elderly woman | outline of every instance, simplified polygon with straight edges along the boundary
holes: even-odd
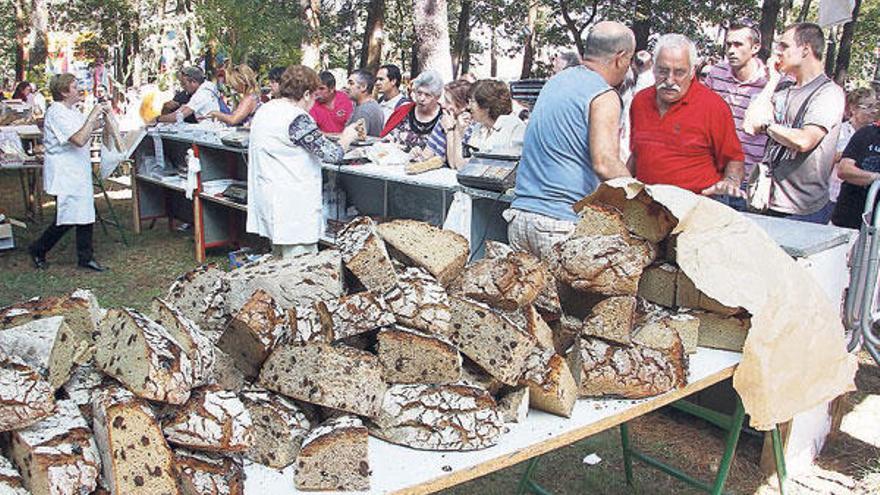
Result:
[[[515,155],[521,153],[526,124],[512,113],[511,95],[507,84],[493,80],[480,80],[470,89],[469,109],[470,118],[473,122],[465,128],[459,118],[452,127],[447,127],[447,160],[451,168],[459,169],[466,164],[471,151]]]
[[[261,104],[261,89],[257,82],[255,73],[249,66],[242,64],[230,69],[226,76],[226,80],[231,88],[240,95],[241,98],[231,115],[215,110],[208,115],[230,126],[243,125],[247,126],[251,121],[254,115]]]
[[[111,112],[108,104],[102,103],[94,106],[87,117],[75,108],[82,100],[75,76],[69,73],[53,76],[49,87],[55,102],[47,109],[44,125],[44,140],[45,152],[43,178],[45,192],[56,196],[57,209],[55,220],[37,240],[29,246],[28,250],[35,267],[39,269],[47,268],[46,255],[72,226],[76,226],[76,249],[79,267],[99,272],[105,269],[94,260],[92,236],[95,217],[90,151],[91,133],[100,126],[102,116]]]
[[[252,120],[249,145],[247,231],[270,239],[276,256],[286,257],[317,251],[317,243],[322,230],[322,184],[321,161],[339,161],[351,142],[359,136],[354,124],[344,129],[337,144],[324,136],[309,113],[314,101],[314,92],[322,82],[312,69],[299,65],[287,68],[281,78],[278,91],[279,97],[262,105]]]
[[[406,150],[418,155],[422,154],[427,148],[435,154],[440,155],[445,154],[445,133],[438,137],[432,137],[432,133],[441,118],[440,98],[443,90],[443,81],[439,73],[433,70],[429,70],[420,74],[411,84],[411,97],[414,101],[399,105],[391,115],[379,136],[383,137],[388,136],[393,141],[403,146]]]

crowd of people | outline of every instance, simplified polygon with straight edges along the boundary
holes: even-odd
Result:
[[[477,80],[469,74],[447,82],[435,70],[426,70],[406,84],[398,67],[389,63],[374,71],[354,69],[340,85],[332,71],[317,72],[304,66],[278,67],[268,71],[268,91],[263,90],[256,73],[247,65],[226,67],[219,81],[210,81],[199,67],[185,67],[177,74],[181,90],[165,104],[155,122],[197,122],[207,119],[250,128],[248,230],[270,238],[281,254],[315,250],[321,227],[321,160],[338,160],[353,142],[374,137],[398,144],[414,162],[438,158],[453,169],[463,168],[476,151],[520,156],[512,207],[505,212],[512,246],[545,255],[554,242],[570,233],[577,219],[571,207],[607,179],[630,176],[648,184],[671,184],[715,199],[743,212],[756,206],[747,192],[765,169],[771,190],[761,213],[795,220],[858,227],[869,184],[880,177],[880,126],[877,122],[877,95],[872,88],[856,88],[848,94],[824,73],[825,34],[817,24],[799,23],[786,28],[775,41],[772,56],[766,63],[758,57],[762,37],[756,25],[747,21],[730,24],[725,39],[725,59],[709,65],[700,56],[694,42],[679,33],[659,36],[651,51],[636,50],[634,33],[620,22],[599,22],[585,35],[583,55],[562,51],[552,59],[553,75],[545,83],[530,114],[512,99],[509,84],[491,79]],[[768,90],[773,94],[766,111],[747,115]],[[232,109],[217,84],[224,84],[238,96]],[[32,251],[37,263],[45,251],[39,246]],[[15,92],[28,100],[29,85]]]

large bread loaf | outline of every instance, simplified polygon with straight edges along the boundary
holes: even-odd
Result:
[[[313,425],[313,421],[310,417],[309,411],[284,397],[263,389],[253,388],[240,392],[240,398],[253,420],[253,441],[250,448],[244,453],[247,458],[275,469],[282,469],[293,463],[299,453],[303,439]]]
[[[57,402],[57,412],[26,428],[12,432],[7,452],[20,473],[25,487],[32,495],[78,495],[92,492],[97,486],[98,475],[101,468],[101,462],[91,431],[76,405],[69,401],[62,400]]]
[[[288,313],[277,303],[275,298],[263,289],[256,289],[232,318],[217,343],[218,348],[232,358],[239,369],[249,378],[256,377],[262,364],[276,346],[289,337],[290,330]]]
[[[175,469],[182,495],[244,495],[244,484],[243,471],[240,461],[236,459],[178,448],[174,452]]]
[[[227,290],[224,284],[224,272],[212,264],[206,264],[182,275],[172,284],[165,298],[166,301],[179,310],[199,327],[212,342],[217,342],[226,320],[223,309],[223,300],[222,296]]]
[[[594,306],[589,317],[584,320],[581,334],[585,336],[597,337],[607,341],[630,346],[637,315],[637,299],[633,296],[614,296],[601,301]]]
[[[379,235],[375,224],[371,218],[363,216],[353,219],[336,235],[336,244],[340,251],[344,264],[355,276],[365,288],[376,290],[383,294],[397,285],[397,276],[392,264],[384,242]]]
[[[502,257],[486,258],[469,265],[454,283],[451,292],[482,302],[499,309],[508,310],[520,309],[532,303],[547,283],[547,271],[543,263],[529,252],[514,252]]]
[[[103,479],[112,495],[145,494],[179,494],[173,464],[173,457],[154,415],[148,404],[121,387],[113,386],[95,394],[92,400],[95,435],[103,463]]]
[[[667,208],[652,198],[646,191],[642,190],[635,197],[627,199],[625,189],[615,188],[608,188],[591,196],[574,205],[575,211],[579,212],[589,205],[600,205],[613,207],[620,212],[629,232],[652,243],[658,243],[667,237],[678,222]]]
[[[319,301],[333,300],[343,295],[342,259],[338,250],[328,249],[318,253],[280,259],[268,257],[264,260],[252,263],[227,273],[224,277],[223,308],[226,314],[231,316],[240,310],[257,289],[262,289],[269,294],[282,309],[286,310],[301,307],[308,307]]]
[[[420,332],[400,326],[379,331],[378,338],[378,356],[383,368],[383,378],[390,383],[420,383],[437,384],[457,382],[461,377],[462,358],[457,349],[445,338]]]
[[[265,362],[259,377],[259,384],[266,388],[295,399],[368,417],[375,417],[379,412],[386,386],[382,376],[382,366],[377,357],[369,353],[344,346],[335,346],[324,343],[310,343],[305,345],[284,345],[275,350]]]
[[[243,452],[249,449],[253,443],[252,422],[249,412],[234,392],[223,390],[215,386],[209,386],[194,391],[188,402],[176,412],[173,418],[163,423],[163,432],[170,443],[187,447],[191,449],[212,452],[235,453]]]
[[[612,236],[594,236],[572,237],[555,245],[550,263],[558,280],[581,292],[590,292],[609,296],[618,295],[635,295],[638,289],[638,282],[644,268],[652,262],[656,253],[645,243],[631,243],[624,236],[614,235]]]
[[[491,395],[485,390],[463,385],[441,385],[402,384],[390,386],[384,398],[381,413],[371,428],[373,434],[387,441],[418,449],[463,451],[483,449],[496,444],[503,430],[503,420]]]
[[[294,482],[297,489],[305,491],[365,491],[370,489],[370,471],[368,455],[368,431],[359,418],[349,415],[333,417],[312,430],[303,441],[302,449],[296,463]]]
[[[504,315],[481,303],[456,296],[449,296],[452,315],[451,327],[445,336],[462,352],[486,371],[504,383],[515,386],[522,373],[526,358],[536,346],[536,340],[519,328]]]
[[[447,292],[436,279],[423,269],[415,267],[409,267],[400,272],[398,284],[386,294],[386,300],[400,323],[405,326],[435,334],[443,334],[448,330],[451,317]]]
[[[579,386],[579,397],[616,396],[632,399],[650,397],[684,386],[687,381],[687,359],[677,334],[672,334],[676,344],[667,349],[657,349],[638,344],[630,346],[616,344],[590,337],[580,338],[569,356],[569,363],[575,374],[575,379]]]
[[[77,338],[62,316],[54,316],[31,321],[21,325],[0,330],[0,351],[17,356],[40,372],[55,390],[59,388],[69,379],[73,367],[77,363],[87,361],[92,352],[88,342]]]
[[[193,321],[168,302],[158,298],[154,298],[151,306],[156,323],[163,327],[180,345],[189,357],[192,364],[193,374],[193,386],[200,386],[213,382],[213,369],[215,360],[214,347],[211,341],[198,327]]]
[[[97,350],[95,356],[95,363],[103,372],[118,380],[136,395],[146,399],[174,404],[183,404],[189,398],[193,377],[192,363],[186,353],[164,328],[137,311],[130,309],[111,309],[102,321],[97,339]]]
[[[418,266],[424,268],[436,278],[441,285],[446,286],[461,273],[469,257],[469,248],[467,239],[453,231],[441,229],[420,221],[410,220],[396,220],[378,225],[378,232],[386,244],[391,254],[410,266]]]
[[[17,357],[5,355],[0,350],[0,432],[25,428],[45,418],[54,412],[55,406],[53,395],[53,390],[38,372]]]

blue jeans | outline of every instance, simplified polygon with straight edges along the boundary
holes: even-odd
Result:
[[[803,215],[782,213],[771,210],[767,212],[768,215],[776,217],[799,221],[820,224],[828,224],[830,220],[834,207],[834,203],[828,202],[823,208],[814,213]]]
[[[732,208],[737,211],[744,212],[748,211],[747,206],[746,199],[744,198],[726,195],[713,195],[712,198],[713,199]]]

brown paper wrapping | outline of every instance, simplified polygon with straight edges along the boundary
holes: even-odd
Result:
[[[846,351],[846,342],[837,304],[833,303],[810,274],[779,247],[765,231],[737,212],[715,201],[672,186],[646,186],[631,179],[618,179],[604,184],[582,203],[600,201],[607,195],[620,195],[622,190],[630,199],[643,191],[667,208],[679,221],[673,232],[678,234],[676,248],[678,265],[702,292],[725,305],[744,308],[752,314],[751,328],[745,342],[742,360],[734,374],[733,384],[741,398],[752,428],[768,430],[798,414],[854,389],[854,378],[857,367],[856,357]]]

